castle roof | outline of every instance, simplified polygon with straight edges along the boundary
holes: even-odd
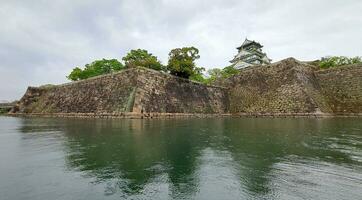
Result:
[[[248,46],[253,45],[257,46],[258,48],[262,48],[263,46],[259,43],[253,40],[248,40],[247,37],[240,47],[237,47],[238,51],[239,50]]]

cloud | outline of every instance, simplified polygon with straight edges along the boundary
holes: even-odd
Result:
[[[340,55],[353,56],[362,55],[362,41],[360,37],[362,33],[361,1],[355,0],[340,1],[336,0],[307,1],[285,0],[257,0],[253,1],[239,0],[106,0],[55,0],[51,1],[41,0],[13,0],[1,2],[0,13],[1,24],[0,29],[0,99],[16,99],[21,97],[29,84],[35,86],[50,83],[56,84],[66,82],[66,76],[74,66],[81,66],[95,59],[106,58],[121,58],[128,50],[136,48],[144,48],[156,55],[166,64],[169,49],[185,46],[197,46],[200,50],[201,58],[198,62],[199,65],[207,68],[227,66],[228,62],[236,53],[236,48],[247,37],[264,43],[264,51],[275,61],[291,56],[304,60],[312,60],[327,55]]]

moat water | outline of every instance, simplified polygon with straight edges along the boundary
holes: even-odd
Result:
[[[86,200],[115,199],[200,199],[208,200],[219,199],[319,199],[323,200],[362,199],[362,118],[339,118],[317,119],[303,118],[291,119],[251,118],[131,120],[24,118],[0,117],[0,200],[46,200],[55,199],[59,200],[82,199]]]

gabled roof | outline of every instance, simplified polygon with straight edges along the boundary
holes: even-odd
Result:
[[[259,47],[260,48],[264,47],[259,43],[253,40],[248,40],[247,37],[240,47],[237,47],[237,49],[240,49],[246,47],[250,45],[254,45],[253,44]]]

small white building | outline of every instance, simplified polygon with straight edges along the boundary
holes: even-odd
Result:
[[[234,68],[239,69],[254,65],[259,65],[270,64],[272,60],[268,58],[266,54],[262,52],[262,50],[263,46],[259,43],[254,41],[248,40],[247,37],[241,46],[236,49],[238,49],[238,53],[234,58],[234,59],[230,61],[233,64]]]

